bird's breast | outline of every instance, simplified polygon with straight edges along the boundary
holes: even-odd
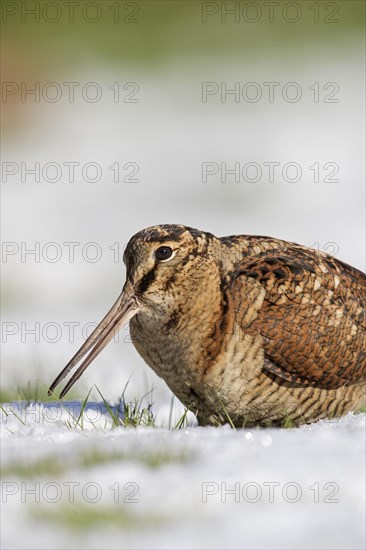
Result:
[[[175,395],[187,406],[192,409],[205,409],[210,404],[226,400],[226,395],[231,396],[233,404],[237,402],[246,385],[259,374],[264,360],[262,339],[258,336],[240,334],[231,327],[230,332],[221,333],[213,324],[191,326],[193,321],[182,327],[179,323],[169,329],[169,319],[162,317],[139,314],[130,321],[130,330],[132,342],[143,359],[155,372],[159,377],[163,378]]]
[[[137,314],[130,322],[130,332],[132,341],[137,351],[148,365],[154,370],[156,374],[164,379],[175,394],[193,385],[199,376],[199,366],[203,348],[199,331],[195,331],[195,335],[189,330],[174,322],[174,316],[156,316]]]

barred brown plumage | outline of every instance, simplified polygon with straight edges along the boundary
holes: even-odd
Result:
[[[181,225],[159,225],[142,230],[129,241],[124,254],[127,276],[123,291],[110,311],[50,387],[50,394],[62,379],[87,355],[62,392],[62,397],[113,336],[114,332],[129,320],[132,343],[146,362],[168,385],[174,393],[197,417],[201,424],[221,424],[229,421],[237,426],[260,424],[283,424],[286,420],[297,424],[343,414],[364,404],[366,373],[366,276],[358,270],[328,255],[295,243],[267,237],[243,235],[219,238],[211,234]]]

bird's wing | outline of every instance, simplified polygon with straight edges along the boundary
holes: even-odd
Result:
[[[285,248],[268,251],[258,255],[251,255],[237,264],[231,280],[230,293],[235,306],[236,318],[245,332],[260,333],[263,339],[266,360],[263,368],[290,382],[315,385],[331,389],[348,384],[359,383],[366,379],[366,276],[356,269],[332,257],[298,245],[290,245]]]

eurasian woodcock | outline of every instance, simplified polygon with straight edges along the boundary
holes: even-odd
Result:
[[[61,380],[88,354],[60,394],[62,398],[88,366],[112,338],[116,330],[129,321],[132,342],[143,359],[165,382],[186,407],[195,413],[201,425],[231,423],[240,427],[246,425],[282,425],[287,422],[298,424],[341,415],[364,404],[366,372],[366,276],[360,271],[329,255],[298,244],[268,237],[243,235],[218,238],[211,234],[181,225],[157,225],[143,230],[132,237],[123,253],[127,276],[122,292],[109,312],[52,384],[48,393],[52,393]]]

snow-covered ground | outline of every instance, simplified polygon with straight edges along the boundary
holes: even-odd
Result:
[[[89,404],[85,410],[82,428],[70,427],[70,417],[78,418],[80,404],[71,402],[64,404],[5,404],[1,412],[2,450],[2,482],[1,547],[5,549],[164,548],[295,548],[360,549],[365,547],[365,414],[349,415],[339,420],[324,421],[296,429],[275,429],[233,430],[227,426],[219,428],[201,428],[193,425],[180,430],[141,427],[112,429],[110,416],[103,405]]]

